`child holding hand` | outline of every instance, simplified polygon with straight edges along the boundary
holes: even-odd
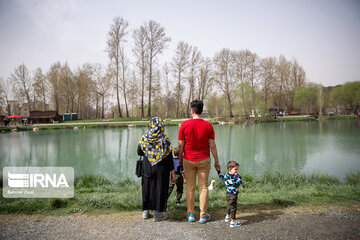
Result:
[[[179,153],[179,149],[178,147],[174,147],[173,154],[174,152],[173,163],[174,163],[175,177],[174,181],[170,181],[169,185],[168,194],[168,198],[169,198],[173,190],[175,185],[177,186],[177,190],[176,205],[180,205],[183,192],[183,184],[186,184],[185,175],[185,173],[182,165],[179,165],[179,159],[178,157]]]
[[[229,161],[227,164],[228,173],[224,175],[222,174],[220,169],[216,169],[218,173],[220,179],[224,180],[227,188],[226,197],[226,199],[228,203],[227,214],[225,218],[225,222],[230,222],[230,226],[231,228],[236,227],[240,227],[241,223],[236,221],[237,200],[238,198],[238,190],[242,182],[241,176],[238,173],[239,168],[239,164],[235,161]]]

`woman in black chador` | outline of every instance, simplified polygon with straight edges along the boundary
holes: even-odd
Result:
[[[149,132],[143,135],[138,145],[137,151],[138,155],[144,156],[143,166],[142,187],[143,217],[145,219],[149,218],[149,210],[155,210],[153,221],[159,221],[165,219],[169,216],[165,213],[167,206],[167,198],[169,182],[169,173],[172,173],[171,177],[175,179],[174,167],[172,157],[172,146],[169,138],[164,133],[164,124],[161,118],[155,117],[150,120],[150,126],[151,128]]]

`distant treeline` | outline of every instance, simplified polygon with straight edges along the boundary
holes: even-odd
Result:
[[[165,30],[158,22],[151,20],[145,22],[136,29],[128,29],[128,22],[118,16],[110,26],[106,43],[109,62],[106,67],[96,63],[87,63],[73,69],[66,63],[55,62],[44,72],[40,67],[31,72],[23,63],[17,67],[8,79],[0,79],[0,106],[1,114],[10,114],[10,100],[15,100],[20,105],[26,104],[28,110],[55,110],[61,113],[68,112],[77,112],[82,119],[111,117],[141,117],[158,115],[166,117],[189,117],[189,102],[194,99],[200,99],[205,101],[207,112],[214,117],[249,116],[252,112],[265,114],[271,108],[281,109],[287,112],[294,110],[305,113],[321,112],[326,108],[339,108],[343,111],[354,112],[359,106],[360,87],[358,82],[347,83],[341,86],[327,88],[307,81],[305,71],[296,59],[289,61],[284,56],[263,58],[248,50],[237,51],[224,48],[215,54],[213,58],[204,57],[199,49],[182,41],[178,43],[171,61],[160,64],[158,58],[166,49],[171,39],[166,34]]]

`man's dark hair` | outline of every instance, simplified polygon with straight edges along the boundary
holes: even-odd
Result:
[[[197,100],[192,101],[190,104],[191,109],[197,114],[202,114],[203,110],[203,107],[204,105],[202,100],[195,99]]]

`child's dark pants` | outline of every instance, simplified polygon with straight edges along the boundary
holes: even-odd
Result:
[[[183,193],[183,185],[184,181],[182,175],[180,174],[175,174],[175,181],[173,182],[170,181],[169,185],[168,194],[168,199],[173,191],[175,184],[177,188],[177,201],[180,201]]]
[[[226,199],[228,203],[227,214],[229,214],[231,219],[235,219],[236,217],[237,203],[238,195],[232,194],[226,194]]]

